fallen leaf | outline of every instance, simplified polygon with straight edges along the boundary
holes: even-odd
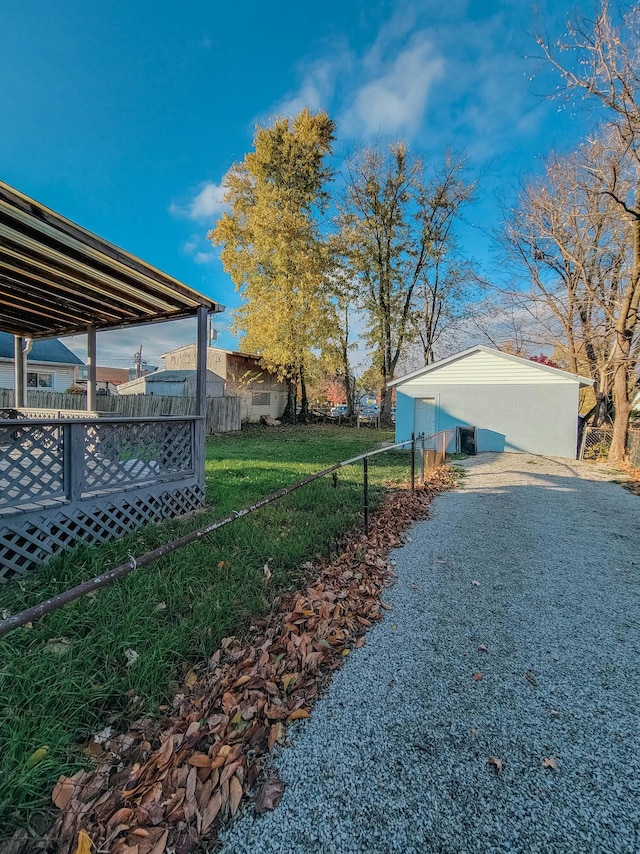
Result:
[[[270,727],[268,739],[268,746],[270,751],[272,750],[276,743],[284,744],[285,738],[285,730],[283,725],[281,722],[277,722]]]
[[[261,814],[269,810],[275,809],[281,800],[284,790],[284,785],[277,774],[272,774],[263,784],[257,797],[255,805],[255,810],[257,814]]]
[[[167,828],[160,837],[154,846],[149,852],[149,854],[164,854],[167,846],[169,831]]]
[[[61,656],[67,653],[71,647],[71,641],[65,637],[61,637],[59,638],[53,638],[46,642],[45,647],[45,651],[58,656]]]
[[[243,795],[243,788],[241,783],[237,777],[233,776],[230,780],[230,791],[229,800],[231,816],[234,816],[236,813]]]
[[[83,829],[79,831],[78,838],[77,846],[75,850],[74,854],[91,854],[92,842],[91,838],[86,831]]]
[[[560,712],[558,710],[552,709],[550,711],[550,715],[553,717],[558,717],[560,716]]]
[[[472,727],[470,733],[471,731],[471,735],[476,736],[478,732],[478,730],[476,727]]]
[[[49,750],[49,745],[44,745],[33,752],[27,759],[25,764],[26,768],[30,768],[34,766],[44,759],[47,754]]]
[[[472,677],[474,681],[478,682],[483,680],[484,676],[482,672],[475,672]]]
[[[126,660],[126,666],[130,667],[135,664],[139,657],[139,653],[132,649],[127,649],[124,653]]]
[[[167,606],[165,602],[161,602],[156,605],[155,609],[156,611],[160,611],[164,610],[168,607]]]
[[[267,562],[266,564],[265,562],[263,569],[265,582],[267,582],[271,579],[272,575],[271,571]]]
[[[60,776],[57,782],[52,793],[52,800],[55,806],[61,810],[65,810],[70,801],[75,789],[75,782],[68,777]]]
[[[471,582],[472,586],[476,587],[480,586],[480,582],[476,580],[472,580]]]
[[[503,760],[499,758],[490,755],[487,759],[487,764],[495,767],[496,773],[500,773],[503,768]]]
[[[224,560],[220,560],[217,565],[219,569],[220,569],[224,568],[225,564],[225,562]]]
[[[185,679],[185,683],[186,687],[190,690],[193,688],[197,681],[197,676],[194,670],[190,670],[186,678]]]
[[[283,677],[283,686],[285,691],[287,690],[292,681],[296,678],[296,674],[290,673],[289,674],[285,674]]]
[[[211,759],[208,755],[201,753],[193,753],[187,760],[188,764],[192,766],[199,767],[211,767]]]
[[[209,801],[202,814],[202,824],[201,828],[202,834],[206,832],[217,816],[222,806],[222,796],[220,791],[218,790]]]
[[[542,759],[542,763],[541,763],[544,768],[550,768],[557,771],[557,766],[556,761],[554,755],[546,758]]]
[[[294,711],[287,717],[287,721],[293,721],[301,719],[309,718],[310,714],[308,710],[301,708]]]
[[[481,644],[478,646],[478,650],[479,652],[488,653],[488,651],[489,651],[487,646],[483,644]]]
[[[351,650],[352,649],[346,648],[342,650],[342,656],[347,656],[350,654]]]

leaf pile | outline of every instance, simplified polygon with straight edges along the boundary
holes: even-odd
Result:
[[[308,717],[319,692],[352,649],[364,645],[364,632],[382,616],[386,606],[379,600],[383,588],[393,583],[395,574],[386,559],[388,551],[402,543],[402,533],[416,520],[425,517],[432,497],[454,485],[450,472],[444,468],[434,471],[425,486],[413,493],[403,490],[389,492],[381,508],[372,519],[370,536],[354,535],[333,564],[306,565],[316,576],[309,586],[279,602],[270,618],[256,621],[247,639],[227,637],[208,663],[207,672],[198,680],[189,677],[163,721],[140,720],[126,733],[104,739],[96,769],[60,778],[51,797],[61,813],[50,834],[61,854],[74,854],[81,831],[87,832],[96,850],[120,854],[163,854],[167,849],[183,854],[194,850],[201,841],[212,838],[218,825],[236,815],[244,795],[257,794],[267,754],[278,744],[285,744],[288,724]],[[256,806],[260,810],[275,808],[283,787],[272,775],[262,785]]]

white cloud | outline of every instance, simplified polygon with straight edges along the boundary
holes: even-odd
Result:
[[[269,110],[269,116],[288,117],[297,115],[302,109],[307,108],[312,112],[316,112],[321,109],[329,110],[335,93],[336,79],[339,73],[348,69],[351,61],[350,55],[343,46],[333,44],[330,58],[315,61],[309,65],[301,67],[302,81],[297,91],[289,93]]]
[[[412,134],[423,125],[428,97],[434,83],[444,75],[445,63],[442,57],[438,56],[426,31],[414,34],[405,48],[396,53],[392,61],[386,62],[380,58],[377,45],[370,55],[368,65],[376,64],[377,68],[371,68],[372,79],[362,85],[354,95],[350,105],[341,117],[340,125],[342,130],[351,136],[383,134]]]
[[[193,255],[194,259],[197,264],[210,264],[216,262],[218,259],[218,255],[214,252],[198,251]]]
[[[220,215],[225,209],[224,197],[225,191],[224,187],[214,182],[207,182],[202,185],[193,199],[185,204],[172,203],[169,208],[170,213],[176,216],[186,217],[196,220],[204,220]]]

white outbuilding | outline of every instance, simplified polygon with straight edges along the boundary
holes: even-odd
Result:
[[[552,456],[577,458],[578,401],[579,389],[594,384],[590,379],[481,345],[477,345],[408,374],[388,384],[396,390],[396,441],[409,440],[412,433],[428,435],[456,427],[475,427],[476,452],[496,451],[523,452]]]

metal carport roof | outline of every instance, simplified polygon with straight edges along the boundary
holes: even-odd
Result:
[[[86,230],[0,180],[0,330],[19,336],[36,339],[86,333],[88,327],[103,330],[192,316],[203,306],[213,313],[223,311],[224,307],[136,257]]]

